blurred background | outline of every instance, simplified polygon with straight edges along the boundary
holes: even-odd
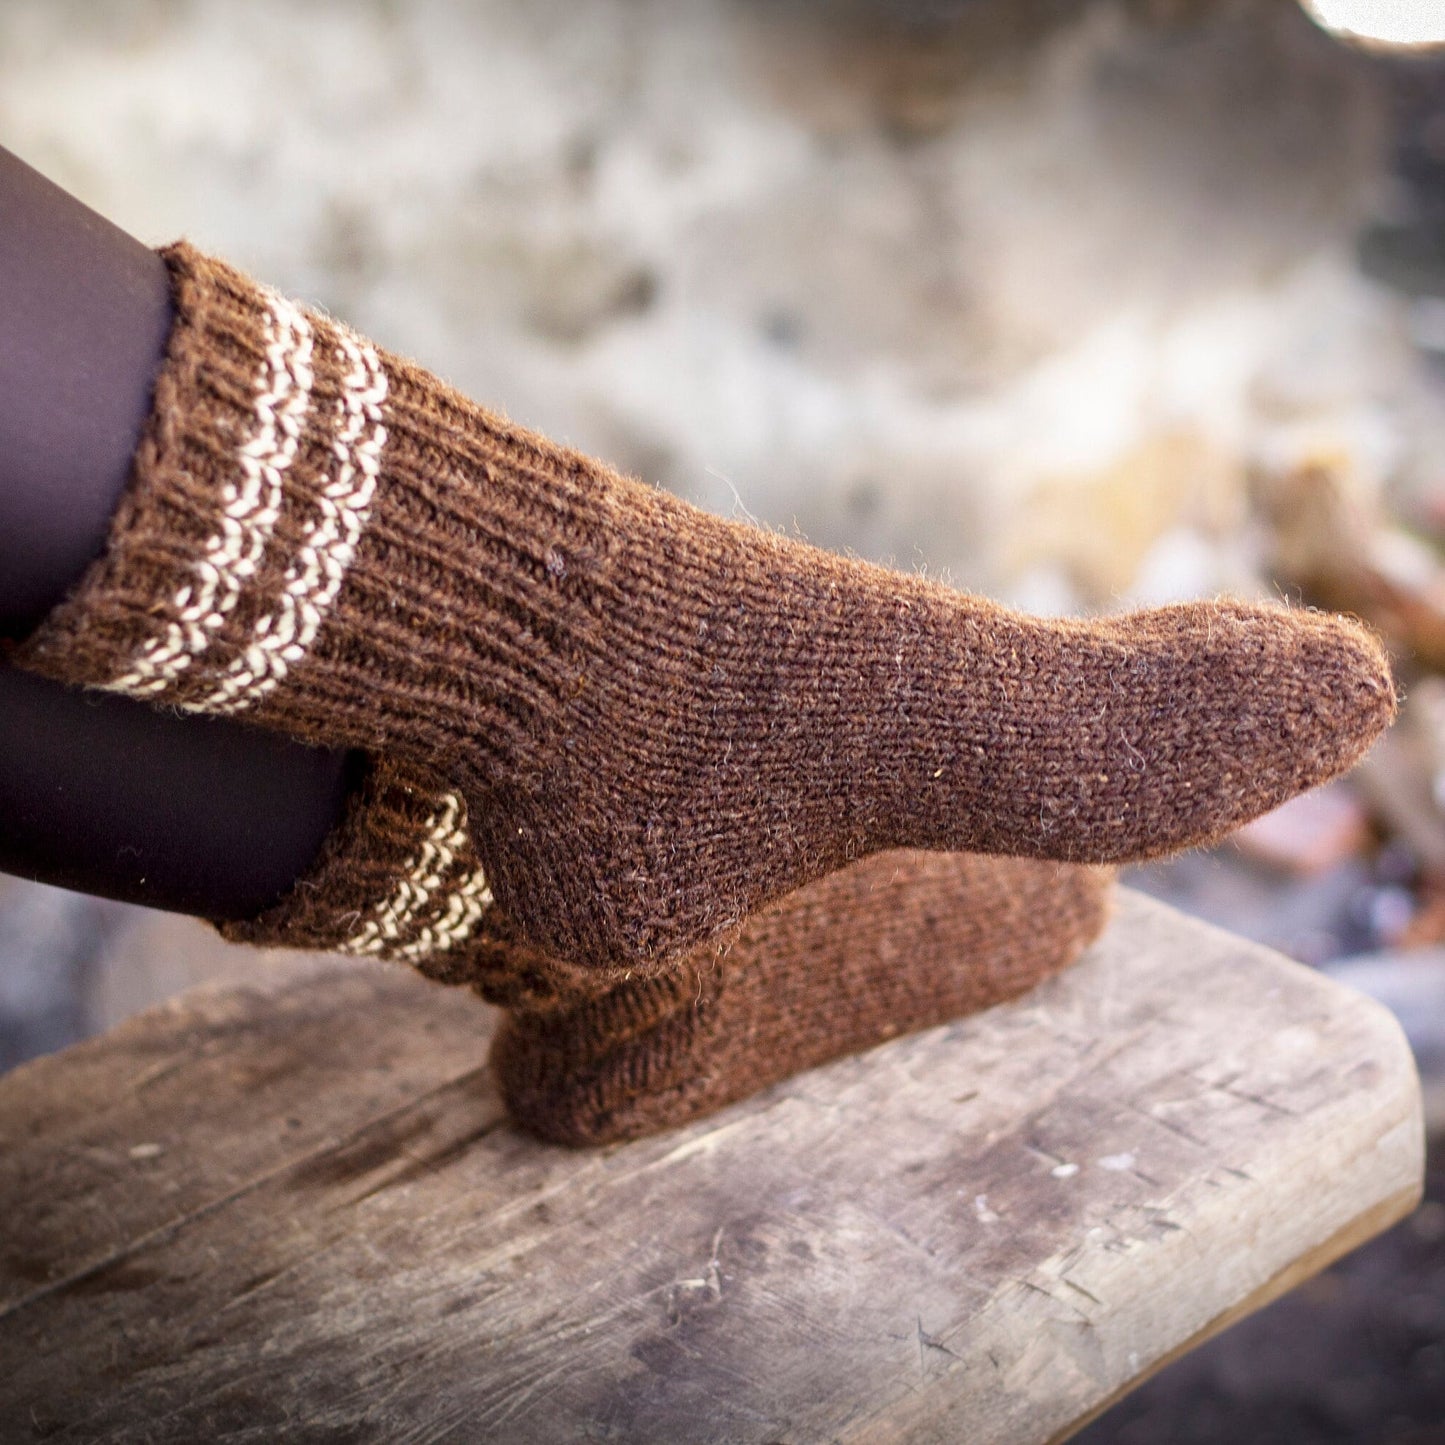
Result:
[[[1408,43],[1445,32],[1439,0],[1208,0],[460,0],[226,4],[221,0],[8,0],[0,9],[0,142],[144,241],[186,236],[339,315],[493,406],[708,507],[1046,612],[1094,612],[1217,593],[1275,595],[1359,613],[1390,639],[1407,695],[1401,722],[1357,774],[1262,821],[1224,849],[1135,872],[1130,882],[1375,993],[1402,1017],[1424,1072],[1433,1136],[1445,1134],[1445,51]],[[1391,1234],[1164,1373],[1086,1432],[1089,1441],[1445,1441],[1445,1149],[1435,1148],[1430,1199]],[[0,1069],[97,1031],[185,986],[264,970],[267,956],[225,947],[198,924],[0,878]]]

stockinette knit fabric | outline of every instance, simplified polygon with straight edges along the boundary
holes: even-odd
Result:
[[[250,922],[219,925],[232,942],[332,950],[408,963],[436,982],[466,986],[508,1011],[493,1040],[491,1067],[515,1123],[546,1140],[576,1145],[601,1144],[673,1127],[823,1062],[1015,997],[1071,962],[1098,933],[1106,918],[1110,870],[1027,860],[903,851],[877,854],[823,878],[754,914],[728,946],[703,946],[663,974],[576,964],[548,956],[515,937],[501,908],[487,908],[461,797],[383,759],[371,766],[317,863],[274,908]]]
[[[578,966],[647,967],[678,960],[773,900],[866,854],[909,847],[1103,863],[1148,857],[1207,842],[1352,764],[1393,715],[1394,695],[1383,652],[1359,625],[1310,612],[1232,602],[1178,606],[1094,622],[1046,620],[708,514],[504,420],[339,325],[181,243],[166,250],[177,314],[149,423],[105,551],[75,590],[14,654],[14,662],[65,682],[111,689],[169,707],[236,716],[320,744],[392,756],[445,783],[466,808],[478,863],[474,903],[501,907],[519,939]]]
[[[1016,997],[1073,962],[1106,923],[1110,870],[1018,859],[902,851],[874,855],[807,886],[750,918],[734,944],[720,953],[705,948],[662,977],[621,983],[600,996],[576,996],[560,1008],[512,1010],[494,1035],[491,1066],[514,1122],[543,1139],[581,1147],[630,1139],[686,1123],[799,1072],[915,1030],[932,1027]]]

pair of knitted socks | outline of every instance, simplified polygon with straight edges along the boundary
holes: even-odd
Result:
[[[1061,964],[1098,922],[1100,878],[1054,865],[1127,861],[1206,842],[1351,765],[1394,713],[1388,665],[1373,638],[1346,620],[1231,601],[1176,607],[1095,622],[1048,621],[708,515],[485,412],[423,371],[182,244],[167,250],[177,315],[151,418],[103,557],[13,658],[41,674],[193,711],[226,715],[375,758],[367,825],[349,832],[271,922],[287,939],[392,955],[520,999],[497,1050],[516,1110],[553,1134],[584,1138],[635,1130],[661,1118],[644,1099],[719,1101],[738,1085],[682,1079],[689,1070],[759,1080],[767,1048],[797,1063],[988,1001]],[[562,1074],[569,1103],[545,1108]],[[1026,900],[1026,926],[1001,901]]]

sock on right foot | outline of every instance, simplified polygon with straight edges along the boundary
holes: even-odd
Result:
[[[497,901],[518,935],[549,955],[585,966],[658,968],[737,928],[758,909],[867,853],[909,847],[1103,863],[1138,859],[1206,843],[1351,765],[1393,716],[1394,694],[1384,653],[1361,626],[1310,612],[1229,602],[1201,603],[1093,622],[1049,621],[711,516],[487,413],[417,368],[182,244],[168,250],[177,317],[150,422],[105,553],[13,660],[65,682],[109,688],[162,705],[244,718],[316,743],[397,757],[465,802],[479,863],[473,903]]]

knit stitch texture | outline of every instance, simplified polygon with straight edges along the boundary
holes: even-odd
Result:
[[[469,828],[465,802],[454,789],[433,784],[389,759],[370,760],[348,803],[345,815],[327,840],[318,859],[277,904],[252,920],[219,922],[216,928],[229,942],[260,947],[303,949],[406,963],[435,983],[470,987],[489,1003],[537,1014],[652,974],[651,970],[604,962],[583,965],[549,955],[520,941],[504,910],[493,907]]]
[[[704,946],[664,974],[580,966],[549,956],[514,937],[500,908],[479,912],[471,904],[476,861],[459,798],[433,790],[383,759],[372,767],[317,864],[276,907],[249,923],[221,926],[232,941],[341,951],[409,963],[437,982],[466,985],[509,1012],[494,1037],[491,1065],[514,1122],[546,1140],[576,1145],[601,1144],[677,1126],[817,1064],[1015,997],[1070,963],[1105,923],[1109,870],[1026,860],[913,852],[875,854],[787,896],[750,918],[730,947]]]
[[[1210,841],[1353,763],[1394,714],[1389,668],[1376,642],[1357,624],[1312,613],[1229,601],[1182,606],[1093,622],[1036,620],[921,578],[826,554],[795,540],[713,517],[479,408],[418,368],[181,243],[167,250],[178,317],[130,484],[104,553],[74,592],[15,653],[15,662],[53,677],[199,712],[235,715],[316,743],[396,757],[464,805],[476,854],[471,906],[499,905],[520,939],[575,966],[652,968],[737,929],[752,912],[858,857],[905,847],[1094,862],[1143,858]]]
[[[507,1015],[494,1039],[491,1065],[514,1121],[545,1140],[588,1146],[633,1138],[687,1122],[799,1072],[912,1031],[938,1025],[1018,996],[1073,962],[1106,922],[1110,873],[1105,869],[969,855],[894,852],[875,855],[812,884],[751,918],[732,947],[719,954],[704,949],[664,977],[621,984],[604,994],[545,1011],[520,1008]]]

